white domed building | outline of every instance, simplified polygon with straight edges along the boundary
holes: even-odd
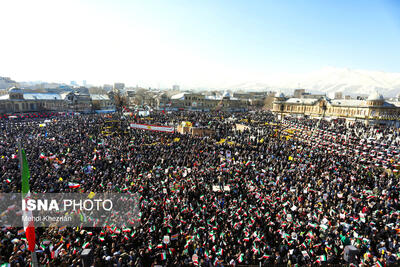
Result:
[[[298,98],[294,97],[286,98],[279,93],[277,93],[273,103],[273,112],[278,113],[289,114],[293,116],[300,116],[320,118],[323,117],[334,119],[339,118],[344,118],[349,121],[364,121],[365,123],[390,124],[400,125],[400,101],[390,101],[385,99],[382,94],[381,94],[374,90],[366,99],[359,98],[355,99],[348,98],[344,99],[331,99],[325,96],[321,96],[312,98]]]
[[[378,93],[379,92],[375,91],[369,95],[367,99],[367,105],[372,106],[378,106],[383,105],[383,104],[385,100],[382,94]]]

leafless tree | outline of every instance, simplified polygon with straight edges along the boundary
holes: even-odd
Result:
[[[272,96],[267,96],[264,101],[264,109],[268,110],[272,110],[273,106],[274,97]]]
[[[127,97],[122,94],[120,90],[116,90],[111,93],[110,94],[110,98],[113,98],[117,111],[121,112],[124,106],[128,106],[126,105],[128,104]]]

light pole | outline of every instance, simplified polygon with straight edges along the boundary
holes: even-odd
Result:
[[[322,105],[323,114],[322,118],[326,117],[325,116],[325,113],[327,109],[327,108],[325,101]]]

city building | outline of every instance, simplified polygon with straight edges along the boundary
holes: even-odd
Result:
[[[294,97],[297,98],[301,98],[304,93],[305,95],[305,89],[295,89],[294,92]]]
[[[232,93],[227,91],[223,92],[217,91],[208,91],[196,93],[190,91],[182,92],[175,90],[158,91],[141,88],[138,88],[134,90],[126,90],[126,96],[130,107],[139,106],[147,106],[161,110],[194,110],[199,111],[222,110],[238,111],[253,108],[259,108],[263,107],[266,93],[244,93],[232,95]]]
[[[24,93],[20,88],[13,87],[8,90],[8,94],[0,96],[0,113],[21,113],[25,112],[48,111],[63,111],[67,110],[67,103],[60,94],[48,93]]]
[[[139,87],[137,87],[134,89],[126,90],[126,94],[127,100],[129,106],[133,106],[137,105],[141,106],[145,105],[154,106],[155,104],[155,100],[156,92],[151,91],[147,89]]]
[[[113,89],[113,85],[108,84],[104,84],[103,87],[104,90],[107,91],[111,91]]]
[[[21,113],[47,111],[69,111],[87,113],[95,111],[115,111],[115,106],[114,101],[107,94],[89,94],[87,88],[81,87],[74,91],[67,91],[60,93],[48,93],[50,92],[40,93],[28,91],[27,92],[15,87],[11,87],[7,92],[7,94],[0,96],[0,114],[9,113]]]
[[[90,96],[92,104],[92,109],[97,111],[106,112],[110,111],[115,111],[115,104],[113,100],[106,94],[90,94]]]
[[[92,103],[89,92],[76,91],[74,92],[70,92],[63,94],[63,99],[67,104],[68,109],[66,110],[80,112],[84,113],[88,113],[92,111]]]
[[[162,110],[192,110],[205,111],[221,109],[222,110],[230,110],[234,111],[245,110],[254,108],[262,108],[267,94],[266,92],[236,93],[233,94],[228,91],[223,92],[219,91],[207,91],[195,93],[191,91],[167,90],[162,91],[158,90],[153,90],[142,88],[136,88],[133,90],[126,90],[126,96],[128,104],[131,108],[138,106],[146,106]]]
[[[136,90],[127,90],[126,92],[127,102],[128,100],[128,105],[133,105],[135,104]]]
[[[315,117],[338,118],[346,118],[350,120],[361,120],[367,123],[384,123],[399,124],[400,106],[400,102],[396,101],[386,101],[381,94],[374,92],[366,100],[356,99],[331,99],[325,96],[317,98],[288,98],[281,94],[275,96],[273,103],[273,112],[284,115]]]
[[[343,93],[341,92],[335,92],[334,97],[334,99],[339,99],[337,100],[343,99]]]
[[[268,92],[248,92],[242,93],[234,92],[233,95],[233,97],[244,101],[247,101],[249,106],[253,108],[259,108],[263,107],[266,97],[267,99]]]
[[[114,88],[112,89],[117,90],[123,90],[125,88],[125,84],[123,83],[114,83]]]
[[[301,98],[307,98],[312,99],[324,97],[327,95],[325,94],[317,94],[305,93],[301,95]]]
[[[172,88],[172,90],[178,90],[179,91],[180,90],[180,86],[178,85],[173,85]]]
[[[249,104],[247,100],[243,100],[232,97],[230,92],[226,91],[221,95],[209,96],[199,93],[185,93],[185,92],[174,95],[170,98],[170,101],[165,108],[164,104],[165,109],[176,110],[206,111],[216,110],[231,111],[244,111],[248,109]],[[159,109],[164,108],[159,106]],[[167,101],[169,100],[164,100],[164,103]]]

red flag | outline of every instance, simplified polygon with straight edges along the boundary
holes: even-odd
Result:
[[[29,182],[30,174],[28,164],[26,157],[25,151],[20,147],[19,149],[20,155],[22,183],[22,190],[21,190],[24,203],[31,197]],[[24,228],[26,236],[28,243],[28,248],[32,253],[35,249],[35,229],[34,227],[32,211],[25,209],[23,212],[23,220]]]

